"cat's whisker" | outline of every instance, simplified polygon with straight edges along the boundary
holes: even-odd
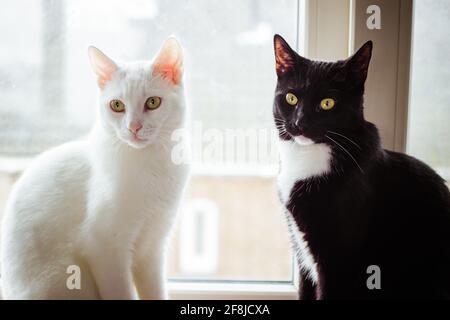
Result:
[[[289,135],[289,134],[286,129],[278,129],[280,134],[283,135]]]
[[[344,147],[335,140],[330,137],[327,135],[324,136],[326,137],[333,142],[345,152],[347,153],[357,166],[360,170],[363,174],[364,172],[360,165],[359,164],[350,152]]]
[[[327,132],[332,134],[337,135],[344,138],[353,144],[358,148],[361,150],[362,150],[361,146],[351,139],[344,135],[330,130],[327,130]]]
[[[275,123],[275,126],[278,128],[287,126],[285,125],[287,124],[283,121],[278,122],[280,123]]]
[[[312,180],[310,181],[308,181],[307,190],[308,193],[310,193],[312,188],[313,183]]]

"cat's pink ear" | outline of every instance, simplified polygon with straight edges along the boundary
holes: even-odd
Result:
[[[296,62],[296,53],[292,50],[288,44],[280,35],[276,34],[274,37],[274,46],[276,62],[276,70],[278,77],[282,76],[294,70]]]
[[[183,55],[182,48],[179,43],[174,37],[171,37],[166,40],[157,56],[154,61],[152,71],[153,75],[158,75],[164,78],[169,80],[172,84],[176,85],[180,84],[182,78],[183,72]]]
[[[91,45],[88,49],[88,53],[92,69],[97,76],[97,81],[100,88],[103,89],[108,81],[110,81],[117,70],[117,66],[115,62],[104,54],[103,52],[96,48]]]

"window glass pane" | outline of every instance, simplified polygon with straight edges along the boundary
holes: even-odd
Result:
[[[169,35],[174,34],[181,40],[186,53],[185,80],[194,139],[204,139],[197,156],[179,219],[193,219],[176,227],[168,261],[169,275],[175,278],[262,280],[292,280],[292,260],[286,225],[277,196],[274,177],[277,171],[277,153],[272,140],[272,104],[275,81],[273,46],[273,33],[280,33],[292,44],[296,44],[298,7],[297,0],[264,1],[254,0],[188,0],[175,2],[158,0],[109,1],[67,0],[19,0],[2,2],[0,56],[0,157],[30,158],[51,147],[86,135],[94,120],[97,95],[97,87],[87,59],[87,46],[94,45],[115,59],[122,60],[151,59]],[[217,157],[204,157],[208,144],[208,133],[224,137],[226,133],[231,136],[223,141],[223,150],[236,150],[237,139],[244,139],[244,149],[266,153],[254,159],[247,155],[243,157],[226,151]],[[0,211],[16,177],[0,169]],[[243,138],[234,129],[249,130]]]
[[[409,114],[408,141],[407,147],[408,152],[431,165],[446,179],[450,180],[450,128],[449,124],[450,114],[449,102],[450,98],[450,44],[447,40],[450,36],[450,2],[445,0],[423,0],[414,2],[413,34],[411,88]]]

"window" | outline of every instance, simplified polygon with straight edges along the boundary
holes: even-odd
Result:
[[[450,90],[448,86],[450,79],[450,63],[448,58],[450,54],[450,43],[442,39],[449,39],[450,22],[448,18],[450,13],[450,2],[442,0],[422,0],[414,2],[412,50],[409,119],[407,148],[408,152],[429,164],[444,178],[450,180],[450,127],[448,123],[450,116],[450,109],[448,103],[450,99]]]

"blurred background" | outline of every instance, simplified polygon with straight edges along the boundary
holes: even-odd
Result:
[[[186,52],[185,83],[193,123],[201,124],[203,129],[273,129],[271,108],[275,82],[274,61],[272,45],[273,33],[280,33],[295,47],[298,38],[307,35],[299,34],[299,0],[260,1],[256,0],[181,0],[176,2],[157,0],[110,1],[64,0],[0,0],[0,169],[0,215],[14,181],[35,156],[51,147],[84,136],[94,122],[97,88],[87,60],[87,46],[95,45],[116,60],[149,60],[157,52],[165,38],[173,34],[181,40]],[[276,150],[257,162],[235,161],[228,163],[196,163],[181,210],[180,218],[170,248],[169,273],[170,278],[255,281],[292,281],[293,261],[283,214],[277,198],[275,180],[278,164],[276,147],[269,138],[250,142]],[[413,36],[407,152],[430,164],[446,178],[450,178],[450,87],[450,44],[448,35],[450,28],[450,0],[422,0],[414,2]]]

